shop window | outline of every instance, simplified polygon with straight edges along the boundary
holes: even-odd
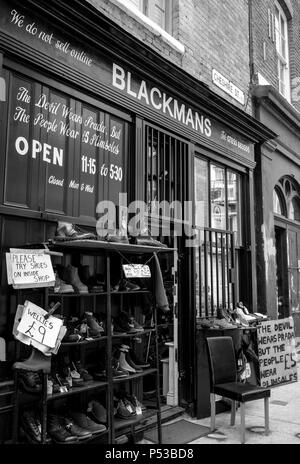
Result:
[[[208,167],[207,162],[197,157],[195,160],[195,222],[196,226],[200,228],[204,227],[208,227],[209,223],[209,218],[208,195]]]
[[[211,164],[210,171],[210,188],[211,210],[211,227],[215,229],[225,230],[227,229],[226,218],[226,198],[225,169]]]
[[[209,227],[213,229],[233,232],[235,236],[236,245],[241,245],[242,241],[241,220],[241,178],[239,174],[220,166],[208,163],[206,160],[196,157],[194,168],[195,202],[195,224],[197,228]]]
[[[238,252],[238,247],[242,245],[241,220],[241,176],[237,173],[196,156],[194,167],[195,199],[195,222],[199,246],[195,250],[195,275],[196,317],[208,317],[216,314],[217,308],[224,307],[228,308],[235,302],[236,292],[234,276]]]
[[[298,197],[294,197],[290,200],[289,205],[289,213],[288,215],[289,219],[297,221],[300,221],[300,200]]]
[[[146,185],[146,198],[148,209],[152,214],[181,219],[184,215],[182,208],[184,201],[187,197],[183,180],[187,172],[188,148],[188,144],[183,141],[176,138],[149,125],[146,125],[146,176],[147,180]],[[161,210],[156,209],[163,201],[170,206],[169,212],[167,209]],[[178,204],[178,209],[172,207]]]
[[[273,194],[273,212],[280,215],[285,215],[285,210],[284,206],[283,201],[280,194],[279,193],[276,189],[274,189]]]
[[[172,0],[128,0],[126,1],[135,7],[150,19],[163,29],[170,34],[172,34]]]
[[[227,193],[228,213],[228,229],[235,234],[237,244],[241,244],[241,185],[240,176],[232,171],[227,171],[227,187],[228,195]]]
[[[296,181],[289,176],[283,176],[279,181],[275,187],[273,193],[273,211],[274,213],[288,218],[293,221],[300,221],[300,187]]]
[[[279,91],[287,100],[290,100],[290,87],[289,64],[288,32],[287,18],[283,10],[277,2],[275,5],[275,39],[277,55],[277,60]]]

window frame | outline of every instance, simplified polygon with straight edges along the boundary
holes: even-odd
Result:
[[[289,41],[288,24],[288,20],[286,15],[283,9],[280,4],[276,1],[274,5],[275,7],[275,43],[277,58],[277,67],[278,89],[280,94],[290,102],[291,100],[290,70],[289,55]],[[281,46],[282,48],[282,38],[285,42],[284,52],[285,56],[282,53]],[[281,79],[281,70],[283,66],[284,72],[284,80]],[[281,85],[285,87],[285,91],[282,91]],[[283,22],[284,31],[282,31],[282,24]],[[276,23],[278,20],[278,28]]]
[[[236,240],[235,247],[238,248],[243,247],[244,239],[243,210],[243,205],[241,201],[242,195],[243,177],[241,173],[233,168],[215,161],[216,160],[206,158],[199,153],[195,154],[195,158],[206,162],[207,166],[208,178],[207,186],[208,194],[207,202],[208,200],[208,224],[200,227],[201,228],[214,230],[218,230],[213,227],[212,210],[212,194],[211,190],[212,186],[211,171],[212,166],[219,168],[224,170],[225,192],[224,204],[225,210],[225,217],[226,227],[221,231],[234,233]],[[239,223],[239,227],[237,231],[230,230],[229,211],[229,185],[228,174],[229,172],[235,174],[239,180],[239,184],[237,189],[237,193],[239,205],[238,207]],[[194,209],[196,206],[196,183],[195,174],[196,170],[194,168]],[[197,214],[195,209],[194,213],[196,229],[200,226],[196,222]]]
[[[165,8],[164,12],[158,5],[158,7],[163,13],[164,23],[163,25],[159,23],[155,20],[155,16],[151,13],[152,9],[156,7],[156,0],[138,0],[138,7],[136,4],[137,2],[133,0],[128,0],[132,5],[132,6],[136,8],[143,14],[157,25],[167,32],[168,34],[173,35],[173,23],[172,18],[173,4],[173,0],[164,0],[165,4]],[[150,4],[152,7],[150,9]],[[155,5],[152,4],[155,2]]]

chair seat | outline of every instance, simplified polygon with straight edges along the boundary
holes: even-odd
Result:
[[[213,389],[213,392],[218,395],[223,396],[232,400],[240,402],[246,402],[264,398],[270,397],[270,389],[261,387],[246,383],[236,382],[230,382],[232,383],[227,383],[215,385]]]

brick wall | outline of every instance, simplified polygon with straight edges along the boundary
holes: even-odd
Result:
[[[241,109],[251,113],[251,99],[248,99],[249,83],[250,79],[249,56],[248,0],[239,0],[235,2],[228,0],[173,0],[173,35],[185,48],[185,53],[181,54],[160,37],[156,36],[137,20],[129,16],[114,3],[107,0],[86,0],[133,35],[141,40],[174,64],[180,67],[193,76],[209,85],[211,89]],[[247,105],[242,105],[212,83],[212,71],[213,67],[244,92]]]
[[[277,67],[277,55],[275,42],[269,36],[269,31],[268,10],[275,14],[275,0],[253,0],[253,37],[254,59],[254,73],[258,72],[273,86],[278,90]],[[289,46],[290,66],[292,98],[292,103],[297,110],[300,111],[300,4],[299,0],[290,0],[293,11],[293,17],[288,22]],[[284,1],[278,0],[282,7],[285,8]],[[264,52],[264,45],[265,47],[265,55]]]

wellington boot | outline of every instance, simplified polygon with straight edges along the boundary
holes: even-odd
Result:
[[[130,366],[126,360],[125,356],[125,352],[121,351],[120,350],[119,364],[121,369],[128,371],[128,372],[133,374],[137,372],[136,371],[133,367]]]
[[[29,358],[22,362],[15,362],[13,365],[13,369],[20,369],[30,371],[37,371],[41,370],[45,373],[50,373],[51,367],[51,356],[46,356],[38,350],[32,347],[32,351],[29,357]]]

